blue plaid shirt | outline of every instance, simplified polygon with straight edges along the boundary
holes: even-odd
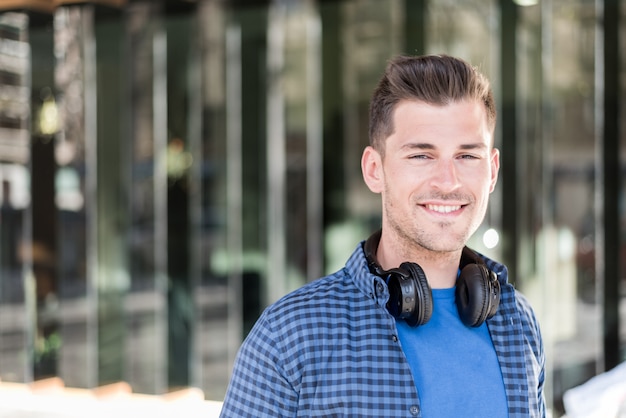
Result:
[[[396,321],[384,308],[390,294],[384,281],[369,272],[361,243],[349,259],[344,269],[308,284],[283,298],[265,310],[240,348],[220,417],[417,417],[422,417],[419,397],[411,371],[399,342]],[[543,392],[545,359],[539,327],[530,305],[507,281],[507,271],[503,265],[486,258],[487,266],[497,274],[502,285],[501,300],[497,313],[487,323],[502,371],[510,418],[545,417],[545,402]]]

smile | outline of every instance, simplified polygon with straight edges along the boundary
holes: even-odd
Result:
[[[436,212],[445,214],[453,212],[459,210],[463,206],[459,205],[450,206],[452,205],[437,205],[429,204],[425,207],[429,210]]]

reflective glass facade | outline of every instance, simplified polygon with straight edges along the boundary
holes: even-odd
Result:
[[[625,2],[576,0],[513,1],[509,0],[281,0],[113,1],[83,2],[44,1],[0,2],[0,377],[4,381],[28,382],[59,375],[67,386],[88,388],[125,380],[139,393],[162,393],[185,386],[201,387],[208,399],[222,399],[236,350],[263,308],[290,290],[341,267],[356,245],[379,224],[380,202],[363,184],[359,161],[367,139],[368,99],[390,55],[401,53],[452,53],[473,62],[492,79],[499,111],[496,143],[502,153],[501,176],[486,218],[470,245],[507,264],[516,286],[530,297],[541,320],[548,356],[547,397],[555,417],[563,413],[562,393],[626,359],[626,55],[618,45],[626,45]]]

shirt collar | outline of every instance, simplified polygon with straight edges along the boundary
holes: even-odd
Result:
[[[370,272],[363,247],[365,241],[361,241],[358,245],[348,260],[345,267],[348,273],[361,293],[374,300],[379,306],[384,306],[389,298],[389,292],[386,284],[383,279]]]

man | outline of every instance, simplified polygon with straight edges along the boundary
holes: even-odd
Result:
[[[222,417],[322,417],[339,416],[362,417],[545,417],[545,404],[543,392],[545,359],[539,327],[529,303],[507,283],[507,268],[464,247],[482,221],[499,172],[499,153],[492,142],[497,113],[488,80],[466,62],[449,56],[399,57],[390,62],[372,98],[370,109],[370,145],[364,150],[361,162],[364,180],[372,192],[382,195],[382,229],[358,246],[342,270],[304,286],[266,309],[240,349],[222,411]]]

